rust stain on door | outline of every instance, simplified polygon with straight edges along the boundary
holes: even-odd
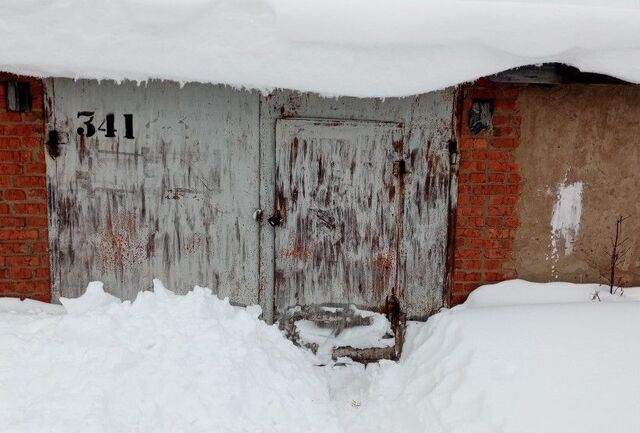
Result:
[[[94,241],[101,272],[117,271],[124,272],[130,272],[134,271],[134,267],[140,265],[149,259],[147,247],[147,240],[143,238],[136,228],[136,216],[130,212],[112,215],[113,221],[110,228],[101,231],[96,234]]]
[[[92,278],[104,281],[106,289],[125,299],[134,299],[138,291],[151,287],[153,277],[162,279],[168,287],[183,293],[197,285],[206,286],[237,303],[248,304],[258,303],[258,228],[251,215],[259,205],[258,94],[220,86],[191,84],[181,87],[176,83],[152,81],[144,85],[80,80],[54,79],[48,81],[49,109],[48,128],[62,136],[60,156],[48,160],[47,175],[49,184],[52,227],[51,234],[54,298],[79,296]]]
[[[397,268],[398,229],[402,189],[398,176],[394,176],[394,162],[402,156],[403,128],[394,122],[381,122],[305,119],[283,119],[276,123],[276,192],[278,213],[283,216],[283,225],[276,229],[276,304],[280,310],[296,304],[352,303],[362,307],[380,309],[395,291]],[[400,193],[389,194],[390,189]]]

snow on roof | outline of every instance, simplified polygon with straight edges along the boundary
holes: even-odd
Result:
[[[636,0],[540,0],[536,1],[418,0],[179,0],[3,0],[0,11],[0,70],[39,76],[60,76],[82,78],[146,80],[150,78],[221,83],[264,90],[280,87],[338,95],[365,96],[403,96],[442,88],[522,65],[560,61],[589,72],[597,72],[640,83],[640,2]]]

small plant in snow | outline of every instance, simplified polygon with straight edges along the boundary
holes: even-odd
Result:
[[[629,250],[628,243],[629,238],[622,238],[622,223],[628,218],[621,215],[616,219],[616,225],[615,234],[611,242],[611,252],[609,274],[607,282],[608,282],[610,294],[618,293],[621,297],[624,293],[624,289],[622,287],[625,283],[621,276],[616,276],[619,266],[624,260]]]
[[[596,256],[593,249],[587,250],[582,250],[585,254],[585,259],[590,265],[598,270],[603,281],[602,286],[608,286],[610,294],[624,295],[624,290],[623,286],[628,283],[620,274],[620,266],[625,260],[630,249],[628,245],[629,238],[623,236],[623,223],[629,217],[620,215],[616,220],[616,224],[614,233],[610,240],[610,246],[603,249],[602,254],[609,257],[605,260],[598,260],[597,257],[603,257],[599,254]],[[600,290],[596,289],[591,295],[591,300],[596,301],[600,301]]]

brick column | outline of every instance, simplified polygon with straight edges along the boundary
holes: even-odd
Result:
[[[0,73],[0,296],[9,296],[50,301],[50,276],[48,250],[46,171],[44,148],[43,86],[41,81],[35,78],[19,77],[9,74]],[[6,109],[5,80],[14,80],[29,83],[32,99],[32,110],[27,112],[11,112]]]
[[[521,118],[517,110],[517,99],[521,86],[493,83],[484,79],[462,87],[459,93],[458,140],[460,151],[460,161],[458,179],[458,195],[456,221],[456,238],[454,242],[455,261],[454,266],[451,305],[463,302],[472,290],[483,284],[496,282],[516,277],[512,250],[518,219],[516,206],[519,198],[521,179],[515,157],[515,150],[519,144]],[[488,128],[474,134],[469,127],[469,115],[474,101],[488,102],[492,108],[491,123]]]

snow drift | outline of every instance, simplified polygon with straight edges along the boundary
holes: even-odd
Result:
[[[155,281],[154,292],[142,292],[133,303],[121,302],[103,291],[101,284],[92,283],[82,298],[61,300],[68,314],[55,315],[22,313],[0,315],[0,432],[213,432],[277,432],[290,431],[329,432],[339,431],[331,411],[328,391],[319,370],[307,359],[309,355],[295,348],[277,329],[258,320],[259,307],[238,308],[216,298],[210,290],[197,287],[185,296],[177,296],[165,289],[159,281]]]
[[[640,82],[640,5],[636,0],[546,0],[540,1],[422,0],[305,0],[184,0],[178,3],[167,0],[57,0],[4,0],[0,8],[0,69],[12,72],[48,76],[145,80],[150,78],[221,83],[265,90],[280,87],[338,95],[369,96],[404,96],[442,88],[518,66],[546,62],[563,62],[586,71],[604,73],[635,82]]]
[[[176,296],[156,281],[153,292],[141,292],[134,302],[123,302],[105,293],[100,283],[92,283],[83,297],[63,300],[63,306],[0,298],[0,432],[230,432],[469,433],[558,433],[636,432],[640,423],[639,365],[640,288],[626,290],[623,295],[606,295],[603,286],[559,283],[537,284],[517,280],[479,288],[466,304],[437,314],[424,323],[410,323],[402,359],[397,363],[386,361],[379,364],[317,367],[317,359],[285,339],[277,328],[259,321],[259,307],[235,308],[199,286],[185,296]],[[591,300],[598,290],[602,302]]]

